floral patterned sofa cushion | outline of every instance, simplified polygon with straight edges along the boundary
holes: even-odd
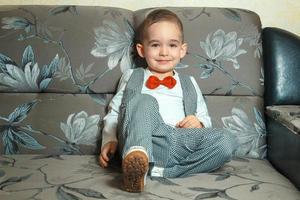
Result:
[[[299,134],[300,136],[300,106],[298,105],[284,105],[280,106],[276,105],[277,106],[268,106],[266,109],[267,115],[274,119],[278,121],[285,126],[291,130],[296,134]]]
[[[117,200],[132,199],[146,199],[157,200],[161,199],[178,200],[191,200],[212,199],[235,200],[299,200],[300,192],[282,175],[277,172],[267,160],[245,159],[236,159],[226,164],[221,168],[212,172],[193,175],[188,177],[171,179],[156,177],[147,177],[147,184],[143,193],[130,193],[126,192],[121,189],[122,175],[119,168],[104,169],[99,167],[95,161],[95,157],[87,155],[82,156],[70,155],[51,156],[31,155],[4,155],[0,157],[0,199],[7,200],[32,199],[58,200],[93,199],[113,199]]]
[[[114,93],[120,77],[127,68],[141,67],[139,60],[134,51],[134,35],[136,29],[144,18],[152,9],[145,9],[134,11],[118,8],[86,6],[2,6],[0,14],[1,23],[0,30],[0,39],[1,43],[0,52],[0,68],[2,72],[0,76],[0,91],[11,92],[48,92],[71,93]],[[247,10],[224,8],[173,8],[169,9],[175,12],[183,22],[185,39],[189,46],[188,54],[176,68],[181,72],[194,75],[204,94],[215,95],[241,95],[262,96],[263,88],[261,84],[262,68],[261,24],[258,14]]]

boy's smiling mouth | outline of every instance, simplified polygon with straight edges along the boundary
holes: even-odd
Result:
[[[166,64],[172,60],[155,60],[160,64]]]

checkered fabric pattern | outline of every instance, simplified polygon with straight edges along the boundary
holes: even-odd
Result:
[[[163,176],[168,177],[174,177],[185,176],[196,173],[208,172],[222,166],[225,162],[230,160],[232,153],[236,147],[236,142],[234,137],[226,129],[206,128],[195,128],[191,129],[175,128],[165,124],[159,113],[158,103],[155,98],[147,94],[141,94],[141,90],[143,81],[143,69],[136,69],[131,76],[125,90],[120,110],[118,130],[118,138],[122,157],[124,158],[126,152],[133,146],[141,146],[145,148],[149,156],[149,161],[154,163],[155,166],[164,167]],[[191,90],[188,92],[183,92],[184,96],[184,105],[186,114],[196,113],[196,106],[186,102],[187,99],[195,105],[197,99],[196,92],[190,89],[193,88],[192,83],[189,78],[179,75],[183,90]]]

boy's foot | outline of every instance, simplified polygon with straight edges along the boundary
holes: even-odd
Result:
[[[130,152],[125,156],[125,157],[122,162],[123,180],[124,185],[124,189],[129,192],[141,192],[144,190],[145,180],[149,166],[147,154],[143,151],[139,150],[135,150]]]

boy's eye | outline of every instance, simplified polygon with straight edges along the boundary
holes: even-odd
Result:
[[[176,48],[178,45],[176,44],[170,44],[170,47]]]
[[[151,47],[159,47],[159,44],[155,43],[151,44]]]

